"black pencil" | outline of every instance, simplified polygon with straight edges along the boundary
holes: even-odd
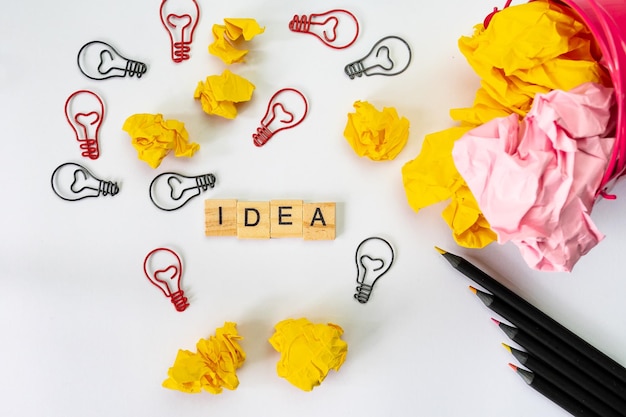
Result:
[[[570,380],[557,370],[541,360],[526,352],[514,348],[504,343],[502,345],[523,365],[531,371],[549,381],[554,385],[558,387],[569,395],[576,399],[582,404],[600,416],[605,417],[623,417],[625,414],[613,408],[600,399],[595,396],[574,381]]]
[[[570,380],[575,381],[583,385],[586,390],[613,408],[621,412],[626,409],[626,402],[598,382],[588,376],[578,368],[571,366],[571,364],[536,340],[519,329],[512,327],[493,319],[500,328],[510,339],[518,344],[534,356],[549,364]]]
[[[536,374],[520,368],[512,364],[508,365],[515,370],[518,375],[531,387],[576,417],[601,417],[600,415],[594,412],[566,393],[558,387]]]
[[[579,369],[621,398],[626,402],[626,385],[620,380],[604,369],[600,367],[594,362],[541,327],[537,325],[519,312],[503,302],[499,298],[470,286],[470,288],[486,306],[499,315],[513,324],[520,330],[529,335],[549,349]]]
[[[566,343],[611,373],[626,384],[626,369],[621,365],[569,330],[554,320],[490,276],[463,258],[436,247],[437,251],[456,269],[488,291],[527,316],[528,318],[547,330]]]

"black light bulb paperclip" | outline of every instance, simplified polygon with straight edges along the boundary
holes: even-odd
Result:
[[[210,188],[214,188],[216,180],[216,178],[212,173],[189,177],[175,172],[166,172],[155,177],[150,184],[149,193],[150,198],[153,204],[158,208],[165,211],[173,211],[180,208],[193,198]]]
[[[89,42],[82,46],[77,55],[77,63],[80,70],[87,77],[94,80],[102,80],[115,77],[135,76],[139,79],[147,71],[147,67],[144,63],[123,57],[113,46],[98,40]]]
[[[379,237],[370,237],[365,239],[358,245],[355,255],[355,260],[357,268],[357,285],[354,297],[359,303],[364,304],[369,300],[372,291],[377,280],[387,273],[395,258],[395,254],[392,245],[386,240]],[[364,258],[373,263],[379,262],[380,266],[369,269],[364,263]],[[384,245],[377,247],[372,245],[367,249],[363,249],[367,242],[380,242]],[[387,255],[382,257],[380,255]]]

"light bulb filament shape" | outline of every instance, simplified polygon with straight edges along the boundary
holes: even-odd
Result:
[[[93,127],[98,126],[101,120],[100,115],[96,112],[90,112],[88,113],[77,113],[74,117],[75,122],[80,125],[82,136],[87,138],[95,136],[91,132]]]
[[[179,268],[175,265],[169,265],[163,269],[154,271],[153,275],[153,279],[157,285],[158,288],[168,297],[172,297],[176,293],[180,291],[179,285],[180,273]]]
[[[105,181],[98,181],[98,186],[94,187],[92,182],[89,182],[90,173],[88,171],[77,169],[74,173],[74,180],[70,187],[71,191],[76,194],[79,194],[85,191],[91,192],[92,191],[96,192],[96,195],[101,195],[106,196],[110,194],[115,195],[119,190],[117,184]]]
[[[293,122],[296,117],[286,109],[282,103],[277,103],[272,106],[271,119],[267,122],[262,122],[263,126],[268,126],[272,124],[276,119],[282,124],[289,124]]]
[[[337,31],[336,29],[339,22],[337,18],[335,17],[330,17],[320,25],[325,26],[330,22],[331,22],[331,27],[333,27],[333,29],[330,36],[329,35],[329,31],[325,30],[323,32],[324,39],[328,42],[334,42],[337,38]]]
[[[146,69],[145,64],[131,60],[126,60],[124,69],[118,63],[114,62],[116,58],[110,50],[102,50],[100,56],[100,63],[98,67],[98,72],[104,76],[116,71],[123,70],[123,73],[117,76],[122,76],[128,75],[132,77],[136,75],[138,79],[144,74]],[[116,76],[115,74],[110,76]]]
[[[382,68],[387,71],[393,69],[394,63],[390,57],[390,49],[386,46],[381,46],[376,52],[376,56],[379,60],[378,66]]]
[[[97,129],[99,126],[100,117],[96,112],[91,112],[86,114],[80,113],[76,114],[74,118],[74,124],[80,129],[77,132],[78,141],[81,142],[79,146],[82,151],[81,155],[92,159],[97,159],[99,156],[99,150],[97,136]],[[94,133],[93,127],[97,127]]]

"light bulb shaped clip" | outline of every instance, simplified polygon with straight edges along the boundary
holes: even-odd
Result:
[[[197,176],[185,176],[181,174],[172,172],[166,172],[155,177],[151,182],[149,192],[151,200],[155,206],[164,211],[171,211],[176,210],[184,205],[193,198],[210,188],[214,188],[216,180],[214,175],[210,173]]]
[[[147,71],[147,67],[144,63],[126,58],[120,54],[110,45],[101,41],[91,41],[82,46],[77,57],[77,61],[80,71],[89,78],[95,80],[101,80],[116,77],[136,76],[138,79]]]
[[[289,24],[289,29],[294,32],[305,33],[311,34],[319,38],[323,43],[332,48],[337,49],[343,49],[352,45],[356,40],[359,34],[359,26],[357,18],[351,12],[341,9],[334,9],[324,13],[299,16],[295,15]]]
[[[104,181],[97,178],[87,169],[79,164],[69,162],[60,165],[54,171],[51,178],[51,182],[52,188],[56,195],[67,201],[75,201],[90,197],[96,197],[109,195],[114,196],[119,192],[119,188],[117,184],[109,181]]]
[[[357,269],[357,285],[354,297],[359,303],[365,304],[369,299],[375,284],[383,275],[385,275],[393,263],[395,255],[392,247],[388,241],[379,237],[370,237],[365,239],[358,245],[355,256],[355,260]]]
[[[405,71],[408,67],[411,61],[411,49],[407,42],[401,38],[396,36],[387,36],[378,41],[366,56],[345,66],[344,71],[351,79],[362,76],[379,75],[390,76],[397,75]]]
[[[196,0],[163,0],[160,7],[160,15],[162,23],[169,35],[170,39],[171,58],[175,63],[179,63],[190,58],[191,44],[193,40],[193,35],[199,19],[199,7]]]
[[[270,100],[265,114],[253,136],[253,142],[258,147],[262,146],[274,136],[278,132],[282,130],[295,127],[303,121],[308,112],[308,104],[304,95],[298,90],[291,88],[283,88],[274,94]]]
[[[70,95],[66,101],[65,106],[65,114],[68,122],[74,131],[77,140],[82,151],[81,156],[96,160],[99,156],[99,130],[104,118],[104,104],[102,100],[98,95],[91,91],[85,90],[79,90]]]
[[[181,288],[182,268],[182,263],[178,254],[171,249],[161,247],[153,250],[145,257],[143,266],[145,275],[152,284],[161,290],[166,297],[168,297],[178,312],[182,312],[189,306],[188,299],[184,296],[184,292]]]

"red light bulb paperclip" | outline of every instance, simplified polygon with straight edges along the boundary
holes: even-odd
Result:
[[[357,39],[359,32],[359,26],[357,18],[351,12],[341,9],[334,9],[324,13],[299,16],[295,15],[289,24],[289,29],[294,32],[306,33],[314,35],[320,39],[323,43],[332,48],[337,49],[343,49],[352,45]]]
[[[199,19],[199,8],[196,0],[163,0],[160,7],[160,16],[163,25],[168,32],[170,38],[171,50],[171,58],[175,63],[179,63],[190,58],[190,52],[194,31]]]
[[[252,135],[254,143],[257,147],[262,146],[278,132],[282,130],[294,127],[302,122],[308,112],[308,104],[306,99],[300,91],[290,88],[284,88],[275,93],[270,100],[265,114],[255,134]]]
[[[66,101],[65,106],[65,114],[68,122],[74,131],[83,156],[94,160],[99,157],[99,130],[104,118],[104,104],[101,98],[96,94],[91,91],[85,90],[79,90],[70,95]]]
[[[178,312],[184,311],[189,305],[187,298],[184,295],[184,291],[180,288],[180,283],[182,276],[182,265],[181,260],[177,253],[168,248],[156,248],[147,255],[144,261],[144,273],[151,283],[161,290],[165,296],[169,298]]]

